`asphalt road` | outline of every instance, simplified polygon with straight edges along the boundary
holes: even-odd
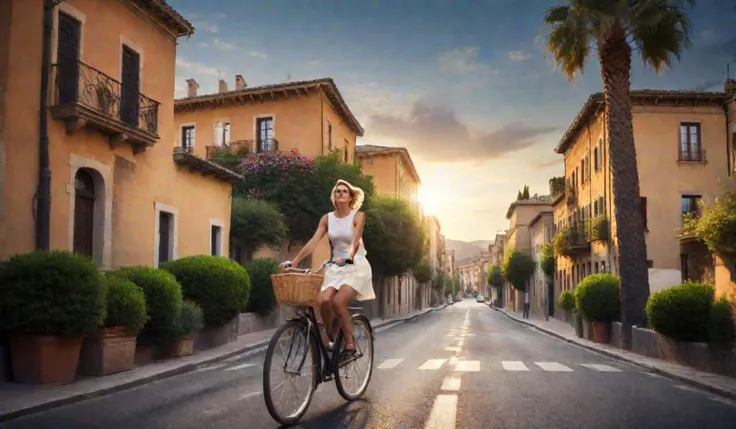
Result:
[[[645,371],[560,341],[518,324],[482,304],[468,300],[380,332],[377,336],[373,378],[364,399],[348,404],[337,394],[334,383],[322,384],[299,428],[403,429],[574,428],[735,428],[736,404]],[[165,429],[250,429],[279,427],[268,414],[261,391],[263,352],[242,356],[189,373],[129,390],[8,422],[7,429]]]

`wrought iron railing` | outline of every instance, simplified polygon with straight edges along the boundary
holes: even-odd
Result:
[[[80,61],[62,61],[53,65],[55,83],[53,104],[57,106],[80,105],[93,110],[107,117],[121,122],[129,126],[157,135],[158,121],[158,108],[160,103],[141,94],[138,89],[126,86],[102,72]]]
[[[707,153],[705,149],[701,148],[696,148],[692,147],[688,148],[683,148],[681,147],[679,151],[678,157],[678,161],[689,162],[707,162]]]
[[[206,147],[206,157],[210,158],[225,154],[230,155],[234,155],[243,157],[258,153],[279,153],[279,142],[275,139],[269,139],[268,141],[248,140],[235,140],[230,142],[223,146],[218,146],[214,145]]]

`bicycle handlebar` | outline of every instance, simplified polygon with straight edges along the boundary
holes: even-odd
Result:
[[[318,269],[314,270],[308,269],[310,268],[304,269],[294,268],[290,266],[284,268],[285,271],[290,272],[294,272],[304,274],[316,274],[320,272],[328,265],[333,264],[338,264],[334,261],[330,259],[324,261]],[[352,264],[354,263],[352,259],[346,259],[344,264]]]

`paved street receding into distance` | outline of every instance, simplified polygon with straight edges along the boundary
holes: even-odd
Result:
[[[348,404],[337,393],[333,382],[321,385],[299,428],[461,429],[514,428],[675,428],[700,427],[732,429],[736,416],[736,404],[645,371],[560,341],[518,324],[482,304],[467,300],[377,333],[374,375],[365,398]],[[114,394],[8,422],[7,429],[202,429],[250,429],[279,427],[266,412],[262,392],[262,367],[264,354],[260,352],[204,367],[193,372]]]

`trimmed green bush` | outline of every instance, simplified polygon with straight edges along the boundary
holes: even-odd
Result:
[[[433,270],[430,263],[427,259],[422,259],[418,264],[413,270],[413,275],[417,282],[421,283],[425,283],[430,281],[433,277]]]
[[[572,291],[567,290],[563,290],[560,294],[558,300],[558,304],[561,309],[565,311],[570,311],[574,309],[576,304],[575,301],[575,296]]]
[[[131,281],[121,276],[109,275],[105,275],[105,283],[107,287],[106,316],[104,323],[104,327],[125,327],[128,333],[135,336],[145,325],[149,318],[146,309],[146,304],[145,295],[140,287]]]
[[[195,302],[202,308],[204,315],[204,322],[206,326],[221,326],[232,320],[247,304],[251,286],[250,278],[245,268],[236,262],[224,257],[205,255],[198,255],[161,263],[161,268],[171,272],[181,284],[184,298]]]
[[[105,311],[106,287],[95,263],[87,257],[67,251],[54,250],[33,252],[15,255],[5,263],[0,271],[0,329],[6,332],[41,335],[76,336],[96,332],[105,320]]]
[[[710,312],[714,297],[714,289],[712,285],[695,282],[687,282],[657,292],[651,295],[646,306],[646,312],[649,324],[655,331],[677,341],[698,342],[704,342],[708,340],[708,329],[710,322]]]
[[[203,311],[197,304],[191,301],[185,300],[182,305],[182,309],[179,317],[169,328],[167,332],[167,339],[170,341],[176,341],[193,334],[203,327]]]
[[[182,305],[182,288],[173,275],[166,271],[146,266],[131,266],[117,269],[107,274],[112,277],[120,276],[133,282],[142,290],[145,296],[146,308],[149,319],[138,338],[144,342],[158,342],[165,336],[168,329],[180,316]]]
[[[618,277],[612,274],[595,274],[585,277],[577,286],[575,294],[577,307],[586,320],[594,322],[611,322],[619,319],[620,309],[619,284]]]
[[[250,294],[245,311],[256,313],[263,316],[269,314],[276,304],[271,278],[271,274],[275,274],[279,273],[279,265],[277,261],[267,258],[257,258],[245,264],[245,268],[250,278],[251,288]]]
[[[733,344],[735,332],[734,322],[732,314],[732,303],[725,297],[721,297],[711,307],[709,324],[708,339],[710,343],[725,345]]]

